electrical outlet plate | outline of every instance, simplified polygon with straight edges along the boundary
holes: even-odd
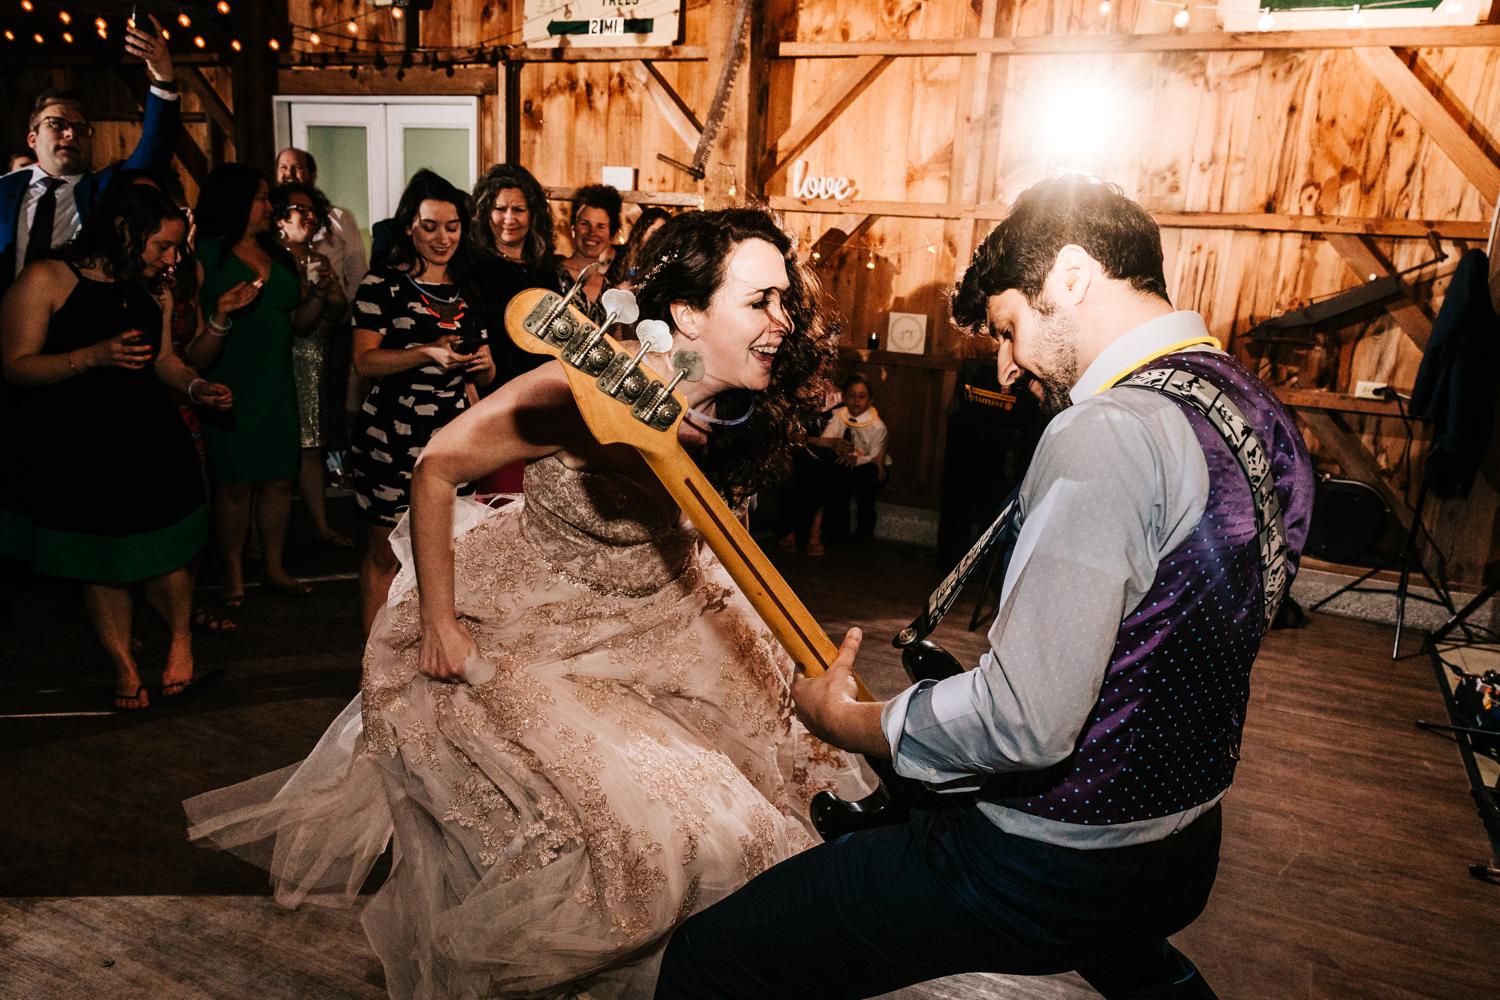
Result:
[[[1357,398],[1370,399],[1377,399],[1382,398],[1377,394],[1386,387],[1388,383],[1373,381],[1362,381],[1357,382],[1354,394]]]

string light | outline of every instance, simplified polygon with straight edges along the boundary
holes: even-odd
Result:
[[[169,29],[162,29],[161,34],[164,40],[170,40],[171,37]]]
[[[317,46],[321,44],[322,40],[320,34],[313,32],[309,37],[309,43],[313,46]]]
[[[404,17],[404,12],[401,8],[392,6],[390,9],[392,18],[399,21]]]
[[[201,49],[205,48],[207,43],[203,36],[198,35],[193,37],[193,43],[197,48]]]
[[[33,37],[34,41],[38,44],[44,44],[44,36],[40,33],[34,33]]]
[[[1364,21],[1364,17],[1359,4],[1354,4],[1348,22],[1349,26],[1357,28],[1363,25]]]
[[[74,40],[72,33],[68,31],[64,31],[61,36],[64,42],[71,44]]]
[[[62,24],[66,25],[70,25],[72,20],[72,16],[67,10],[60,10],[58,16]]]
[[[874,270],[876,267],[874,251],[872,247],[870,251],[865,265],[868,270]]]
[[[216,6],[217,11],[224,16],[228,16],[231,12],[231,7],[227,0],[219,0]]]
[[[190,28],[192,23],[191,19],[185,11],[179,14],[177,19],[178,23],[184,28]]]
[[[273,51],[280,51],[281,47],[281,44],[279,40],[273,37],[274,38],[269,39],[268,44],[269,48]]]
[[[34,9],[34,3],[30,0],[21,0],[20,5],[23,11],[28,12],[32,12]]]
[[[96,29],[102,31],[107,30],[107,21],[102,17],[98,17],[94,22]]]
[[[359,30],[358,23],[352,19],[347,22],[346,29],[349,34],[353,35],[357,35]]]
[[[1108,16],[1112,9],[1112,5],[1111,0],[1100,0],[1098,7],[1098,11],[1101,16]]]
[[[820,261],[822,254],[818,251],[814,250],[811,254],[811,259],[815,262]]]
[[[1257,24],[1258,30],[1265,32],[1273,30],[1275,23],[1270,7],[1262,8]]]
[[[4,36],[7,41],[15,41],[16,37],[14,32],[7,28],[4,32]]]
[[[1174,14],[1172,22],[1175,27],[1180,30],[1187,28],[1190,22],[1190,14],[1187,6],[1184,5]]]
[[[231,49],[236,52],[242,51],[243,45],[238,38],[231,40],[230,45]]]

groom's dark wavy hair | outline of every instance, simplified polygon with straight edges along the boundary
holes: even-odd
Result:
[[[642,317],[658,319],[671,325],[670,305],[680,302],[703,311],[725,279],[728,258],[739,243],[753,239],[765,240],[781,253],[790,282],[782,302],[794,327],[777,349],[767,390],[755,393],[739,389],[719,395],[716,410],[721,417],[734,418],[753,403],[755,409],[745,424],[716,427],[698,464],[720,492],[733,503],[781,481],[790,472],[792,448],[789,438],[794,427],[811,423],[823,406],[825,380],[837,357],[837,331],[825,321],[818,280],[797,257],[795,241],[772,211],[757,206],[716,211],[692,211],[672,217],[645,243],[638,262],[643,275],[635,292]]]
[[[1037,183],[1019,194],[1008,215],[979,246],[953,297],[950,309],[957,326],[977,331],[985,328],[988,298],[1012,289],[1020,291],[1034,308],[1038,306],[1045,279],[1062,248],[1070,243],[1081,247],[1100,264],[1108,278],[1127,281],[1135,290],[1169,300],[1164,275],[1160,230],[1151,216],[1116,185],[1080,174],[1063,174]]]

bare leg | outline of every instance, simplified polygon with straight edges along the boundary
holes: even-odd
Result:
[[[806,550],[806,554],[817,556],[825,554],[825,549],[821,537],[824,514],[824,508],[820,505],[815,511],[811,522]]]
[[[323,450],[319,447],[302,448],[300,460],[298,485],[318,538],[327,539],[336,534],[327,521],[325,490],[325,470]]]
[[[249,483],[221,484],[216,487],[213,508],[216,542],[221,563],[222,581],[222,599],[227,603],[243,599],[244,591],[243,560],[252,491]]]
[[[399,565],[389,541],[392,528],[371,525],[367,530],[367,543],[365,556],[361,564],[359,575],[362,605],[362,619],[365,637],[369,635],[376,615],[385,602]]]
[[[170,696],[179,693],[194,677],[194,665],[190,625],[192,602],[192,573],[185,567],[147,580],[144,585],[148,599],[167,624],[170,635],[170,646],[162,679],[163,695]]]
[[[284,567],[283,558],[290,514],[292,489],[290,479],[258,483],[256,518],[261,537],[264,566],[266,577],[271,583],[285,587],[297,587],[300,582],[293,579]]]
[[[82,586],[85,607],[96,634],[116,671],[115,700],[118,708],[145,708],[150,702],[143,691],[136,697],[142,683],[131,650],[132,603],[128,589],[118,585],[86,583]]]

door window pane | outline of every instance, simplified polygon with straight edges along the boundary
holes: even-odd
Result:
[[[319,163],[318,186],[334,205],[345,208],[355,216],[367,249],[369,245],[369,231],[372,221],[369,217],[369,169],[367,155],[368,129],[362,126],[330,125],[311,125],[307,126],[307,148]]]
[[[403,131],[403,147],[404,161],[402,188],[417,171],[424,168],[433,170],[463,191],[472,189],[473,179],[470,174],[470,137],[468,129],[456,128],[406,127]]]

